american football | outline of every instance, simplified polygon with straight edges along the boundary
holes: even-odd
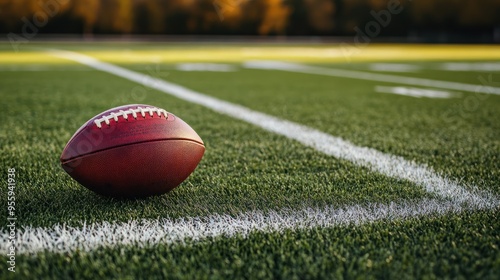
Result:
[[[17,0],[0,0],[0,161],[3,185],[0,195],[0,279],[174,279],[247,280],[302,279],[461,279],[500,280],[500,0]]]
[[[195,131],[186,123],[174,115],[162,109],[148,105],[127,105],[108,110],[94,117],[77,130],[64,149],[60,158],[62,166],[67,173],[82,185],[95,192],[102,195],[117,197],[144,197],[166,193],[182,183],[194,170],[200,161],[205,151],[204,143]]]

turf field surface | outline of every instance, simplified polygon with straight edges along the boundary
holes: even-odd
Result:
[[[492,278],[499,273],[498,197],[499,193],[499,95],[453,89],[456,97],[445,99],[419,98],[374,92],[377,86],[403,86],[399,84],[310,74],[246,68],[245,62],[258,59],[290,60],[277,54],[274,46],[249,46],[261,52],[248,54],[248,46],[198,46],[150,44],[125,46],[121,44],[33,45],[15,54],[7,45],[2,45],[0,68],[0,92],[7,117],[2,125],[2,166],[16,168],[16,231],[41,239],[18,239],[27,244],[45,244],[32,251],[20,244],[16,262],[16,272],[2,275],[15,278],[112,277],[227,278],[233,276],[256,278],[327,278],[384,277],[391,276]],[[126,103],[144,103],[164,108],[185,120],[198,132],[207,145],[207,153],[194,174],[176,190],[166,195],[137,201],[109,199],[97,196],[78,185],[58,167],[58,157],[67,140],[82,123],[103,110]],[[356,147],[366,147],[420,166],[471,194],[486,197],[491,203],[471,203],[467,196],[463,205],[449,197],[430,191],[414,180],[387,175],[345,157],[332,156],[288,137],[196,104],[166,94],[147,81],[142,84],[53,55],[55,49],[65,49],[185,88],[192,91],[343,139]],[[400,50],[399,57],[379,57],[385,46],[368,47],[364,51],[378,55],[346,61],[347,57],[297,59],[296,54],[307,50],[340,49],[335,46],[280,46],[293,54],[292,62],[326,68],[350,70],[476,85],[480,88],[498,87],[498,71],[490,70],[499,59],[482,47],[468,46],[470,55],[463,51],[465,47],[422,47],[422,56],[428,61],[403,60],[406,45],[389,47]],[[159,220],[165,236],[138,236],[129,243],[98,240],[95,247],[85,247],[93,240],[54,236],[57,232],[72,233],[86,229],[92,238],[105,227],[123,230],[119,225],[136,225],[154,229]],[[225,227],[236,228],[240,220],[260,219],[272,226],[211,235],[173,237],[172,233],[180,232],[182,222],[198,221],[211,232],[210,222],[218,218]],[[277,212],[283,220],[308,209],[348,222],[322,222],[318,217],[298,218],[295,225],[271,227],[284,221],[272,222]],[[186,62],[226,63],[231,71],[182,71],[178,64]],[[380,217],[375,214],[386,205],[403,205],[418,209],[433,204],[447,211],[403,215],[405,207],[387,208]],[[412,72],[389,72],[369,70],[382,61],[387,64],[409,64],[419,69]],[[338,209],[369,209],[363,217],[357,218]],[[470,67],[470,71],[443,70],[450,63]],[[435,60],[448,51],[455,53],[452,60]],[[8,238],[8,229],[2,226],[2,238]],[[64,241],[74,240],[75,247],[66,246]]]

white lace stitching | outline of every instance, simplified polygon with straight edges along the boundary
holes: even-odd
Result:
[[[126,121],[129,116],[127,115],[131,114],[134,119],[137,119],[138,113],[144,118],[146,117],[146,113],[148,113],[150,117],[153,117],[155,112],[160,118],[163,114],[166,120],[168,117],[167,112],[163,109],[158,108],[154,107],[147,107],[145,108],[141,107],[137,107],[137,109],[121,110],[118,112],[111,112],[109,115],[103,116],[101,118],[94,120],[95,125],[101,129],[103,121],[106,125],[110,125],[110,120],[112,119],[116,122],[118,122],[118,117],[123,117]]]

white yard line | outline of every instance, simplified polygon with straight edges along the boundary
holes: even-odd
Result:
[[[435,80],[401,76],[374,73],[350,70],[337,69],[305,65],[301,64],[276,61],[248,61],[243,64],[244,67],[253,69],[279,70],[283,71],[321,75],[363,80],[401,84],[425,87],[432,87],[444,89],[479,93],[500,95],[500,88],[484,85],[467,84],[463,83]]]
[[[443,63],[438,66],[437,69],[441,70],[452,71],[465,71],[492,72],[496,72],[500,71],[500,63],[498,62],[481,62],[471,63],[462,62],[458,63]]]
[[[136,220],[125,222],[103,222],[83,225],[78,227],[71,227],[59,224],[48,228],[42,228],[26,227],[18,231],[16,241],[18,254],[33,253],[45,251],[60,253],[75,251],[89,251],[102,247],[111,247],[119,245],[124,245],[145,247],[161,244],[181,243],[187,240],[200,241],[212,237],[220,237],[247,236],[254,231],[267,232],[281,232],[287,229],[308,229],[316,227],[330,227],[348,225],[358,225],[383,220],[389,220],[411,218],[432,215],[441,215],[452,212],[458,213],[466,208],[449,201],[440,201],[432,199],[426,199],[419,202],[404,202],[384,204],[357,205],[338,208],[333,207],[315,208],[310,208],[299,210],[284,209],[279,211],[271,211],[265,214],[255,211],[241,214],[235,217],[227,215],[214,215],[205,217],[187,218],[178,219]],[[1,244],[8,244],[7,234],[1,233],[0,240]],[[1,247],[0,251],[3,255],[7,253],[7,248]]]
[[[180,63],[176,65],[175,69],[181,71],[198,71],[219,72],[233,72],[238,70],[235,66],[227,64],[213,63]]]
[[[312,128],[262,113],[206,95],[172,83],[97,60],[91,57],[69,51],[52,51],[53,55],[75,61],[96,69],[133,81],[190,102],[204,106],[218,112],[252,124],[271,132],[290,138],[325,154],[350,161],[390,177],[407,180],[421,186],[429,192],[446,200],[428,199],[416,202],[362,205],[308,209],[300,211],[284,210],[264,215],[256,212],[244,213],[234,218],[222,215],[215,215],[207,217],[188,218],[174,221],[166,219],[147,221],[130,221],[126,223],[105,222],[85,226],[81,228],[71,228],[58,225],[48,228],[37,228],[27,227],[20,229],[17,236],[19,252],[37,252],[45,249],[57,252],[79,249],[88,251],[101,246],[136,244],[142,246],[164,242],[182,241],[187,238],[200,239],[213,236],[232,236],[236,234],[246,235],[252,231],[277,231],[285,229],[307,228],[323,226],[332,226],[352,223],[359,224],[385,219],[389,220],[435,214],[439,215],[453,211],[460,211],[464,209],[481,209],[497,207],[500,203],[496,197],[486,191],[468,190],[450,180],[440,176],[427,167],[394,155],[386,154],[371,148],[357,146],[347,141]],[[4,245],[9,232],[1,231],[0,240]],[[2,253],[7,249],[1,248]]]
[[[417,65],[408,64],[390,63],[373,63],[368,65],[369,70],[373,71],[392,72],[416,72],[422,70],[422,67]]]
[[[376,86],[375,89],[376,92],[385,93],[395,94],[399,95],[408,96],[419,98],[421,97],[434,98],[445,99],[455,97],[458,95],[452,92],[439,90],[419,88],[409,87],[396,87]]]

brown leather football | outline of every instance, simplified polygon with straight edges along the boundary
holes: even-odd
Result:
[[[65,147],[60,158],[63,169],[80,184],[97,193],[103,195],[117,197],[144,197],[166,193],[179,185],[194,171],[203,156],[205,149],[204,143],[195,131],[187,124],[179,118],[163,109],[148,105],[133,104],[114,108],[106,111],[94,117],[77,130]]]

